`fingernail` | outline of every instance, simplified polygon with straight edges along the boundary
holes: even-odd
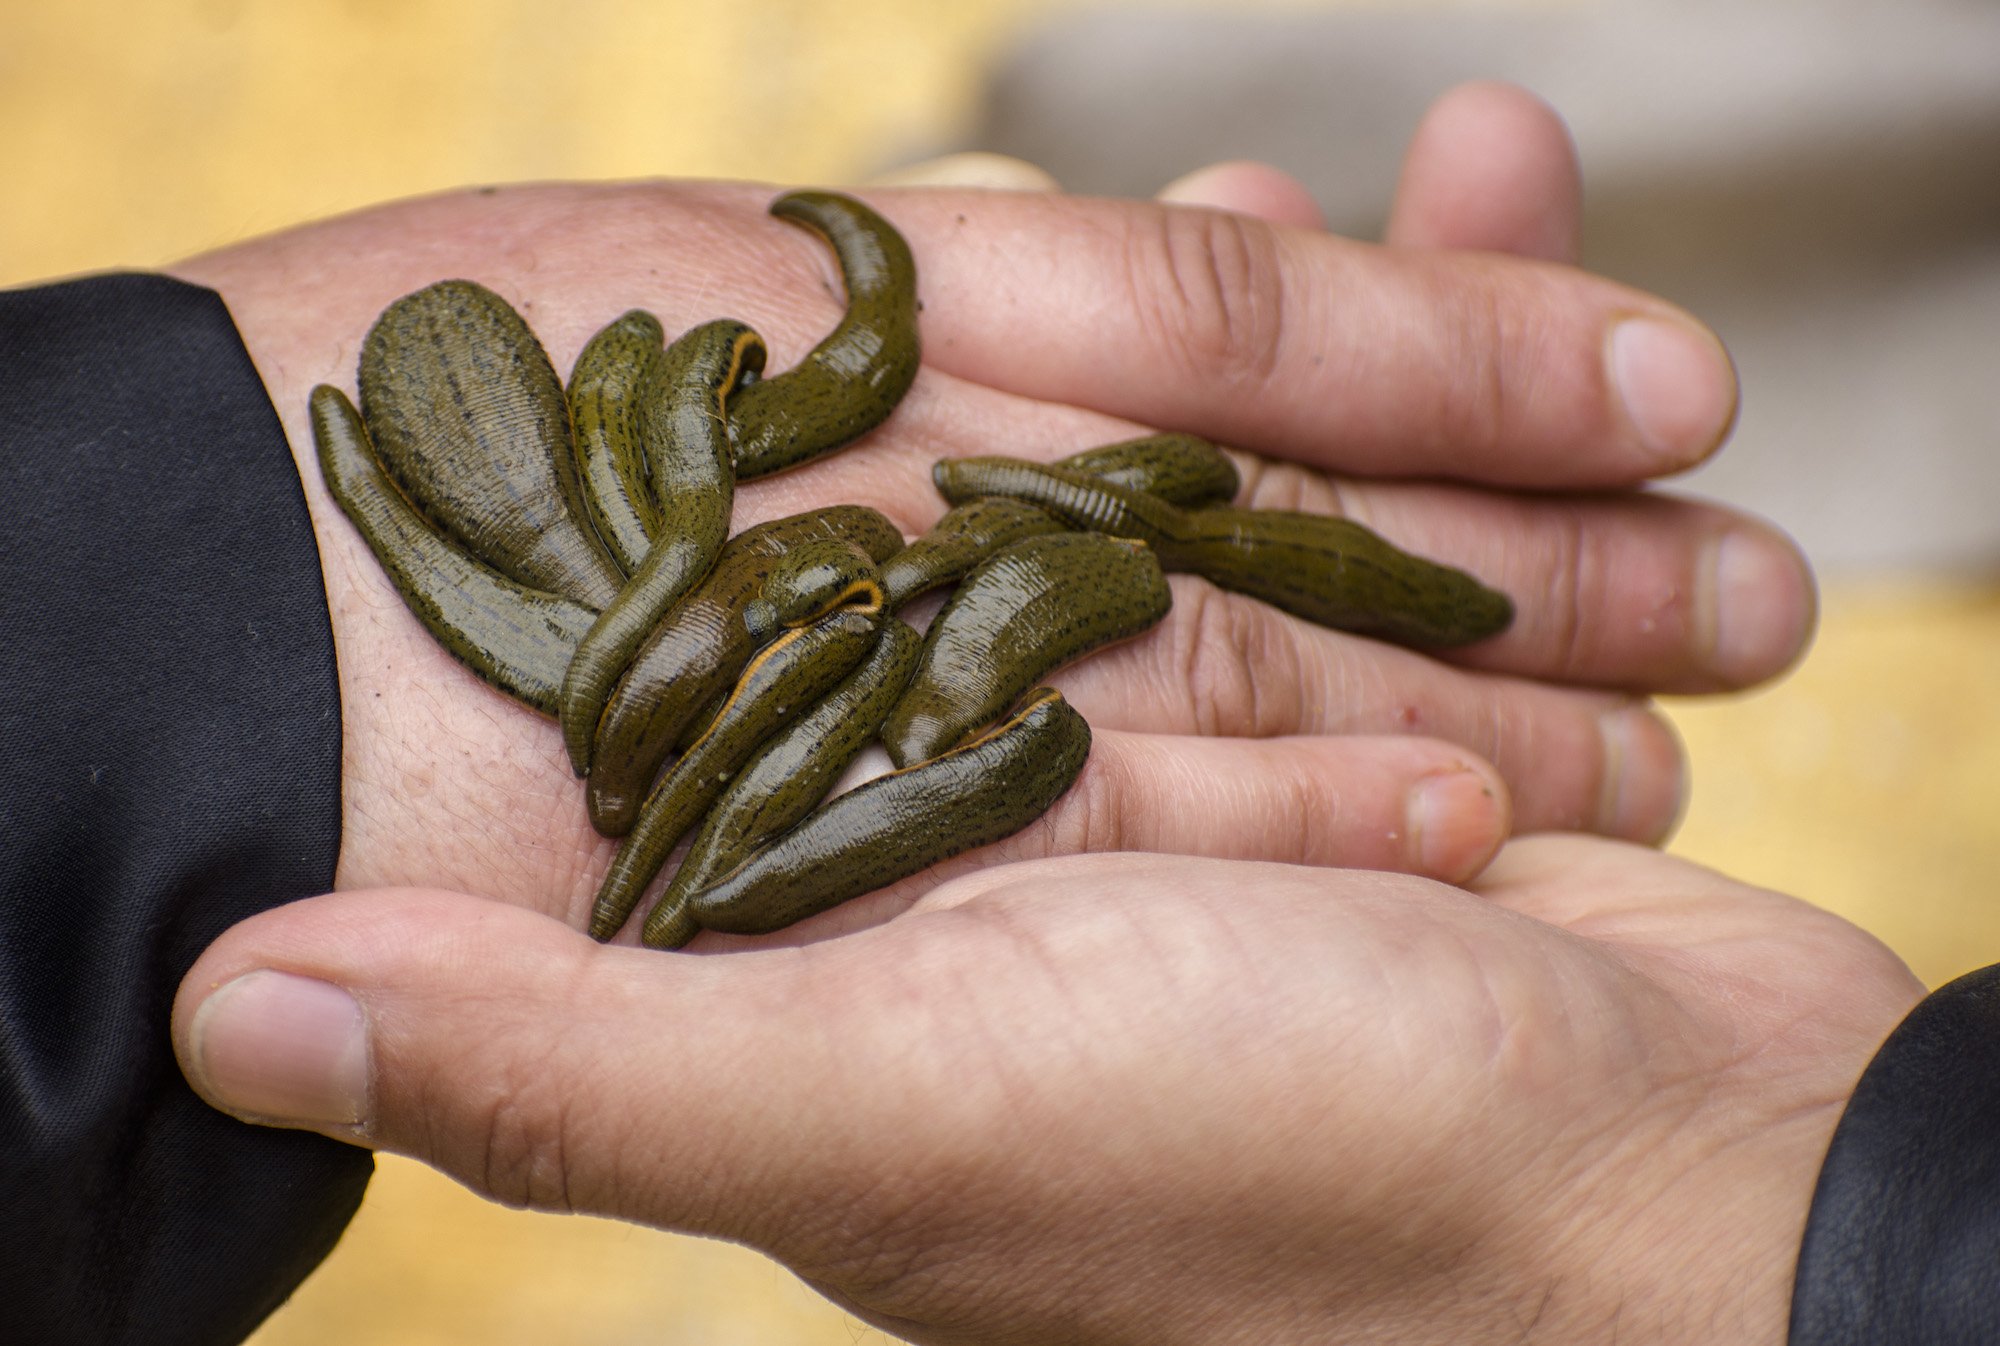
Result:
[[[1476,771],[1460,769],[1424,777],[1411,789],[1406,802],[1406,833],[1410,854],[1419,873],[1451,881],[1466,880],[1483,868],[1505,837],[1505,806],[1491,784]]]
[[[1736,686],[1777,674],[1797,657],[1808,639],[1815,614],[1809,569],[1789,544],[1760,530],[1740,528],[1727,532],[1708,550],[1697,611],[1707,615],[1710,637],[1708,669],[1719,678]]]
[[[189,1032],[190,1077],[197,1090],[221,1109],[249,1119],[310,1125],[356,1125],[366,1118],[368,1078],[366,1026],[359,1004],[345,989],[329,982],[272,970],[258,970],[239,977],[211,993],[194,1015]]]
[[[1737,380],[1725,349],[1704,331],[1669,319],[1648,316],[1623,319],[1613,329],[1608,347],[1611,377],[1629,420],[1647,449],[1660,461],[1656,472],[1690,468],[1717,449],[1733,423],[1737,405]]]
[[[1604,757],[1595,830],[1603,835],[1650,844],[1659,844],[1671,834],[1685,807],[1686,779],[1684,756],[1674,731],[1643,702],[1605,713],[1598,722]]]

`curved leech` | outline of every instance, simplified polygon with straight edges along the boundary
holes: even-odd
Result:
[[[641,942],[652,948],[679,948],[700,929],[686,909],[692,894],[714,883],[810,812],[872,739],[914,673],[923,640],[908,624],[892,618],[884,622],[875,647],[858,668],[807,712],[772,735],[743,766],[708,811],[681,865],[645,923]]]
[[[1240,477],[1232,461],[1209,441],[1188,433],[1166,432],[1099,446],[1057,461],[1054,466],[1091,475],[1128,489],[1147,492],[1182,508],[1198,508],[1232,501],[1240,489]]]
[[[1217,507],[1189,511],[1085,474],[1014,459],[991,457],[939,461],[932,470],[935,484],[948,501],[1000,494],[1032,503],[1074,526],[1143,540],[1156,551],[1165,570],[1197,573],[1223,588],[1245,593],[1320,625],[1417,646],[1446,647],[1466,644],[1498,634],[1512,622],[1513,601],[1465,572],[1406,553],[1354,521],[1325,515]]]
[[[790,629],[753,657],[710,729],[681,757],[644,802],[636,822],[615,857],[593,907],[589,933],[598,940],[608,940],[617,933],[679,839],[700,818],[739,767],[776,728],[836,685],[866,656],[879,634],[880,590],[876,588],[863,604],[838,609],[813,624]]]
[[[1038,819],[1073,783],[1089,757],[1089,725],[1054,689],[1038,688],[1016,714],[992,732],[940,756],[875,779],[834,798],[690,901],[688,910],[703,928],[742,934],[769,933],[967,851],[1006,838]]]
[[[649,383],[661,376],[664,333],[657,317],[637,308],[626,313],[594,335],[577,358],[567,391],[574,432],[578,474],[584,506],[599,538],[627,577],[639,568],[662,527],[642,443],[642,397]]]
[[[363,342],[359,365],[361,414],[382,464],[408,500],[445,536],[515,582],[601,608],[617,594],[622,577],[588,522],[576,477],[568,408],[560,380],[538,340],[517,313],[498,295],[471,281],[446,280],[400,298],[382,313]]]
[[[728,691],[758,643],[745,616],[789,551],[814,540],[846,540],[878,564],[902,550],[902,535],[884,516],[867,507],[843,505],[796,515],[747,529],[727,543],[709,575],[646,640],[608,700],[594,747],[587,802],[593,824],[603,835],[620,836],[629,830],[650,783],[692,722]]]
[[[808,623],[849,602],[866,601],[881,604],[881,578],[872,557],[861,547],[847,538],[819,538],[802,541],[788,549],[773,565],[758,595],[743,606],[743,624],[752,641],[760,647],[785,629]]]
[[[841,266],[848,307],[836,327],[794,368],[747,386],[730,402],[729,417],[737,477],[744,480],[791,468],[841,448],[887,419],[914,380],[921,360],[915,263],[906,242],[886,219],[851,197],[823,191],[800,191],[778,197],[769,212],[820,234],[832,248]]]
[[[938,756],[995,719],[1027,689],[1054,669],[1151,628],[1171,609],[1172,597],[1157,560],[1144,544],[1094,533],[1062,533],[1029,538],[995,553],[973,570],[930,624],[918,673],[882,727],[881,737],[892,761],[901,768]]]
[[[740,615],[750,650],[762,647],[787,628],[806,624],[880,586],[873,560],[863,548],[847,538],[809,538],[792,546],[773,561],[756,595],[743,604]],[[676,752],[684,752],[707,731],[728,695],[721,691],[680,731],[673,746]]]
[[[1026,537],[1065,530],[1066,524],[1028,503],[1002,496],[974,498],[953,508],[883,568],[882,577],[891,612],[931,589],[960,579],[987,556]],[[1096,447],[1062,460],[1057,465],[1153,494],[1181,506],[1194,507],[1232,499],[1241,485],[1233,463],[1208,441],[1188,434],[1163,433]]]
[[[575,646],[596,619],[597,612],[571,599],[522,586],[472,557],[434,530],[397,490],[376,457],[362,420],[343,392],[329,385],[318,385],[310,395],[309,412],[320,464],[330,493],[360,533],[408,607],[447,651],[492,687],[553,718],[560,684]]]
[[[693,329],[674,344],[681,353],[681,377],[651,383],[641,402],[641,415],[661,518],[661,532],[644,559],[580,643],[561,687],[560,718],[571,766],[580,777],[589,773],[593,742],[608,699],[638,649],[663,618],[710,570],[727,538],[733,502],[734,479],[724,418],[724,401],[746,368],[760,368],[766,354],[761,338],[746,325],[726,318]]]
[[[1066,525],[1045,511],[1019,501],[1000,497],[974,499],[951,509],[935,525],[882,567],[881,575],[889,612],[897,611],[909,601],[935,587],[958,580],[995,551],[1029,537],[1066,531]]]

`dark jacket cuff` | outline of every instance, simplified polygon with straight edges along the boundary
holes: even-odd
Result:
[[[185,1084],[168,1043],[169,1011],[180,979],[206,944],[246,916],[331,887],[338,850],[341,731],[333,645],[317,549],[285,434],[219,296],[164,277],[119,274],[0,294],[0,699],[0,1186],[0,1340],[54,1346],[215,1346],[245,1337],[329,1251],[359,1202],[373,1163],[368,1153],[309,1133],[250,1127],[206,1107]]]
[[[1888,1038],[1863,1075],[1835,1133],[1815,1190],[1795,1282],[1790,1337],[1791,1346],[1987,1346],[2000,1341],[2000,966],[1962,976],[1924,999]]]

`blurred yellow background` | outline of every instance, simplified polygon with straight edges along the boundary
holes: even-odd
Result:
[[[676,174],[842,183],[951,144],[974,116],[983,68],[1029,23],[1077,0],[654,0],[176,0],[32,5],[16,0],[0,9],[0,285],[113,266],[144,266],[369,202],[478,181]],[[2000,589],[1961,579],[1910,576],[1830,582],[1818,648],[1783,685],[1738,700],[1673,704],[1694,764],[1694,794],[1675,851],[1833,908],[1881,935],[1932,985],[2000,955]],[[876,1336],[754,1253],[602,1221],[511,1212],[489,1206],[419,1166],[387,1157],[360,1217],[334,1256],[255,1338],[259,1346],[484,1346],[704,1342],[850,1343]]]

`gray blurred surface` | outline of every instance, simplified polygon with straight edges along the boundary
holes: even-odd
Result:
[[[1910,566],[1987,569],[2000,564],[2000,0],[1597,0],[1557,9],[1289,13],[1110,10],[1060,21],[1034,36],[995,73],[978,145],[1044,165],[1071,191],[1145,196],[1189,169],[1227,157],[1263,158],[1303,178],[1339,233],[1378,236],[1407,139],[1433,97],[1464,78],[1505,77],[1539,93],[1568,119],[1586,179],[1586,265],[1689,306],[1721,332],[1738,361],[1746,395],[1738,437],[1717,463],[1675,484],[1752,508],[1792,530],[1819,564],[1834,569]]]

